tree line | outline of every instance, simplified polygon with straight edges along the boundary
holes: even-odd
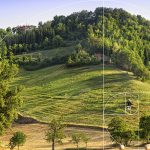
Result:
[[[80,12],[75,12],[68,16],[55,16],[53,20],[45,22],[46,23],[39,22],[38,26],[31,29],[19,30],[19,28],[11,28],[9,27],[5,30],[0,28],[0,39],[4,39],[3,45],[1,42],[1,51],[5,51],[6,49],[14,54],[20,54],[41,50],[64,46],[68,46],[69,41],[79,41],[83,45],[84,49],[89,50],[91,54],[97,52],[103,53],[103,45],[105,55],[111,57],[114,64],[123,69],[131,71],[140,78],[144,79],[149,77],[149,72],[150,44],[149,42],[150,38],[150,29],[149,31],[150,22],[144,18],[139,15],[132,15],[124,10],[120,9],[104,8],[104,17],[103,14],[103,8],[99,7],[93,12],[84,10]],[[104,27],[104,33],[102,32]]]
[[[132,146],[132,142],[135,141],[141,140],[145,143],[143,144],[149,143],[150,139],[150,125],[149,127],[150,121],[150,116],[143,116],[140,118],[139,127],[139,131],[135,130],[136,129],[131,128],[131,125],[127,124],[127,122],[123,119],[120,117],[116,117],[112,119],[108,125],[108,131],[109,131],[111,136],[109,137],[111,138],[114,143],[115,141],[116,146],[122,145],[127,146]],[[49,126],[45,134],[45,140],[50,143],[51,143],[51,149],[54,150],[55,150],[56,146],[56,144],[63,144],[62,140],[65,138],[66,138],[64,131],[64,130],[66,127],[67,126],[62,123],[62,118],[58,118],[60,119],[52,119],[52,120],[49,124]],[[88,141],[89,143],[90,139],[86,134],[78,132],[75,132],[71,134],[71,142],[76,145],[76,150],[83,149],[81,150],[86,150],[88,146]],[[26,141],[26,135],[22,132],[18,131],[17,133],[16,131],[10,139],[10,143],[9,144],[10,150],[12,150],[17,146],[19,150],[19,147],[23,145]],[[80,142],[84,142],[85,143],[85,147],[79,147]]]

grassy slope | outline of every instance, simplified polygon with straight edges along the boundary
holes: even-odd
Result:
[[[47,122],[51,120],[53,116],[58,117],[63,114],[65,122],[70,123],[86,124],[97,125],[101,125],[102,121],[102,96],[103,80],[102,75],[103,73],[102,66],[92,66],[76,68],[68,69],[63,65],[59,65],[35,71],[21,71],[20,75],[16,78],[15,83],[16,85],[21,84],[26,87],[22,93],[24,101],[24,105],[20,111],[25,115],[29,115],[43,121]],[[134,76],[130,73],[123,71],[117,69],[111,66],[107,66],[105,69],[105,92],[108,92],[104,95],[106,100],[110,96],[110,92],[137,92],[147,91],[147,93],[150,88],[150,84],[148,82],[144,83],[136,80]],[[140,94],[140,100],[145,103],[141,103],[141,110],[149,111],[149,102],[150,94],[148,93],[146,94]],[[108,107],[112,109],[112,112],[123,113],[119,106],[108,103]],[[114,104],[114,99],[109,100]],[[138,118],[134,115],[131,119]],[[115,100],[118,100],[116,95]],[[111,96],[115,94],[113,93]]]
[[[56,56],[60,56],[61,57],[71,54],[74,50],[74,46],[69,46],[71,47],[64,47],[52,49],[48,50],[38,51],[31,53],[20,55],[15,56],[18,57],[22,57],[24,55],[25,56],[29,56],[29,55],[33,57],[31,58],[35,58],[40,54],[42,58],[42,59],[49,58],[50,59]]]

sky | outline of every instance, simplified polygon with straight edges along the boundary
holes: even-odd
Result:
[[[83,10],[90,10],[94,12],[95,8],[104,6],[105,7],[118,8],[122,8],[127,11],[131,13],[136,15],[138,14],[144,17],[149,20],[150,20],[150,0],[0,0],[0,28],[14,27],[18,25],[26,25],[24,24],[31,25],[37,25],[39,21],[45,22],[49,20],[52,20],[55,15],[66,15],[64,16],[71,14],[71,13]]]

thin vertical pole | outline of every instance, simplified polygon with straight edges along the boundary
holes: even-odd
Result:
[[[105,61],[104,58],[105,60],[104,53],[104,49],[105,51],[104,46],[104,0],[103,1],[103,15],[102,19],[103,17],[102,21],[103,25],[102,24],[103,28],[102,26],[103,30],[103,150],[105,149],[105,129],[104,131],[105,125],[105,109],[104,111],[105,107],[105,98],[104,95],[105,97],[104,93],[105,95],[104,91],[105,92],[104,88],[105,88],[104,82],[105,83],[104,74],[105,72],[104,71],[105,67],[104,69],[105,65],[104,67],[105,63],[104,65]]]

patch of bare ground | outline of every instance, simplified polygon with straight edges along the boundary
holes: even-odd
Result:
[[[45,133],[48,128],[48,125],[46,124],[37,123],[35,124],[14,124],[12,128],[13,129],[8,129],[5,135],[1,137],[0,136],[0,141],[2,141],[2,144],[4,148],[1,150],[9,150],[7,147],[9,140],[13,133],[13,132],[20,131],[24,132],[27,136],[27,140],[24,146],[21,147],[20,150],[47,150],[51,149],[51,144],[46,142],[45,137]],[[71,134],[75,132],[78,132],[86,134],[90,139],[90,140],[88,143],[88,148],[91,149],[102,150],[103,140],[103,136],[102,129],[95,128],[81,127],[67,127],[65,130],[66,137],[63,141],[63,144],[61,145],[56,144],[56,150],[63,150],[67,148],[75,148],[75,146],[71,141]],[[105,134],[105,149],[119,150],[116,148],[111,148],[112,143],[110,139],[109,135],[106,131]],[[85,145],[82,141],[79,145],[81,146],[79,147],[85,147]],[[139,148],[125,148],[128,150],[136,150]]]

